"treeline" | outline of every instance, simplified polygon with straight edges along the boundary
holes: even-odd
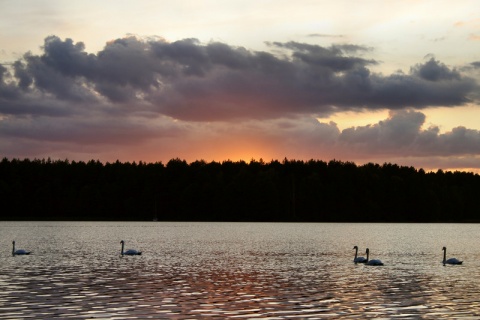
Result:
[[[93,160],[89,162],[5,159],[0,162],[0,220],[152,220],[157,216],[158,220],[183,221],[278,221],[361,222],[480,222],[480,175],[471,173],[438,171],[427,174],[424,170],[387,163],[381,165],[371,163],[359,166],[353,163],[333,160],[328,162],[312,160],[308,161],[286,160],[266,163],[262,161],[216,162],[195,161],[191,163],[178,159],[172,159],[165,165],[161,163],[103,163]]]

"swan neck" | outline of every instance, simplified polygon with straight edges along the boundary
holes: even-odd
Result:
[[[122,240],[121,245],[121,255],[124,255],[124,243]]]

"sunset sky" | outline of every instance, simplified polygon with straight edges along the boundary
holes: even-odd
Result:
[[[78,160],[167,162],[173,158],[210,161],[264,159],[332,160],[352,161],[358,164],[388,162],[430,170],[466,170],[480,173],[480,0],[332,1],[261,1],[257,0],[203,1],[178,0],[174,1],[106,1],[0,0],[0,158],[44,158]]]

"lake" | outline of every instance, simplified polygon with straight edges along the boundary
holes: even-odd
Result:
[[[431,318],[480,318],[480,225],[476,224],[258,223],[110,222],[0,222],[0,319],[35,318],[157,319],[162,318],[264,318],[275,319],[298,318]],[[368,246],[371,259],[381,259],[385,265],[377,267],[353,263],[354,245],[359,246],[362,256]],[[447,256],[465,260],[462,266],[442,266],[443,246],[447,246]],[[120,240],[125,240],[126,247],[143,251],[141,256],[120,256]],[[16,240],[16,247],[33,251],[29,256],[11,256],[12,240]]]

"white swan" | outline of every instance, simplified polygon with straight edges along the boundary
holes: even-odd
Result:
[[[458,265],[463,263],[463,261],[461,261],[455,258],[449,258],[447,261],[446,256],[446,247],[443,247],[442,250],[444,251],[443,258],[443,264],[449,264]]]
[[[369,260],[369,250],[367,247],[366,252],[367,257],[366,260],[366,265],[375,266],[382,266],[384,265],[382,261],[377,259]]]
[[[12,254],[13,256],[18,255],[29,255],[31,252],[21,249],[15,250],[15,241],[12,241],[13,248],[12,249]]]
[[[129,249],[126,251],[124,251],[124,240],[121,240],[121,255],[141,255],[142,253],[143,252],[139,251],[133,249]]]
[[[358,253],[358,246],[354,246],[353,249],[355,249],[355,256],[353,262],[356,263],[366,263],[367,261],[367,259],[363,257],[357,257]]]

